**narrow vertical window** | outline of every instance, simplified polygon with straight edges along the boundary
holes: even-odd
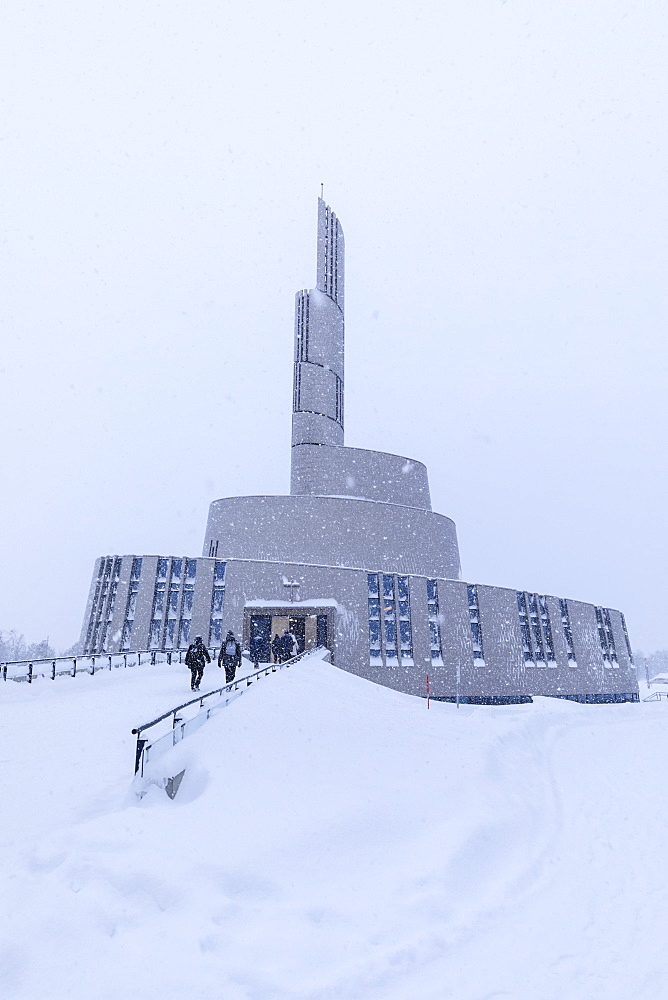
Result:
[[[121,642],[121,650],[126,651],[130,649],[131,639],[134,621],[137,597],[142,566],[142,558],[134,558],[132,564],[131,575]]]
[[[101,651],[104,640],[105,627],[106,625],[105,614],[110,587],[110,578],[113,562],[113,557],[107,557],[104,561],[96,609],[90,652],[97,652]]]
[[[546,596],[531,593],[517,592],[517,599],[523,654],[525,662],[537,667],[556,666],[553,636]]]
[[[441,636],[440,631],[440,614],[439,609],[438,586],[436,580],[427,580],[427,594],[428,616],[430,635],[431,661],[432,665],[443,665]]]
[[[296,412],[301,409],[301,365],[295,365],[293,395],[293,410]]]
[[[343,427],[343,382],[337,374],[335,377],[335,392],[336,396],[335,401],[335,418]]]
[[[298,293],[298,302],[296,312],[296,341],[295,362],[304,362],[308,360],[309,346],[309,299],[308,292],[302,291]]]
[[[529,621],[533,642],[535,664],[545,665],[545,656],[542,632],[538,610],[537,595],[529,593],[527,597],[529,616]]]
[[[182,559],[173,559],[172,561],[166,613],[164,647],[166,649],[173,649],[177,641],[177,623],[179,616],[179,602],[181,586]]]
[[[395,602],[395,584],[393,575],[383,574],[383,599],[382,603],[385,635],[385,653],[387,665],[393,665],[398,662],[397,641],[397,622]]]
[[[607,640],[608,649],[610,657],[610,661],[613,666],[618,667],[619,665],[617,657],[616,648],[609,609],[603,608],[603,622]]]
[[[224,599],[226,562],[216,562],[214,568],[214,574],[210,620],[209,641],[209,646],[218,646],[222,641],[222,626]]]
[[[397,588],[399,619],[399,633],[401,662],[403,666],[414,666],[413,652],[409,576],[397,576]]]
[[[467,589],[468,601],[474,665],[479,666],[485,666],[482,631],[480,617],[477,586],[468,584]]]
[[[547,661],[553,665],[556,665],[555,660],[554,645],[546,597],[542,595],[538,595],[539,610]]]
[[[630,642],[629,634],[623,613],[620,612],[621,623],[626,646],[630,662],[633,664],[634,662],[633,654]]]
[[[522,642],[524,662],[533,662],[533,655],[526,599],[525,592],[517,592],[517,597],[519,620]]]
[[[370,664],[375,665],[382,665],[381,634],[379,578],[378,574],[368,574],[368,608],[369,630],[369,642]]]
[[[595,607],[595,614],[599,639],[604,661],[604,665],[608,666],[612,666],[612,657],[609,642],[609,638],[605,623],[604,614],[605,609],[599,607]]]
[[[160,648],[163,615],[165,606],[167,567],[167,559],[160,558],[158,561],[149,636],[149,648],[154,649]]]
[[[119,583],[121,567],[121,557],[116,557],[114,561],[106,612],[106,620],[103,631],[100,646],[100,651],[107,651],[109,642],[111,625],[114,611],[117,591]]]
[[[186,559],[185,579],[183,585],[183,591],[178,636],[178,642],[179,648],[185,648],[189,643],[193,605],[194,589],[194,582],[196,577],[197,563],[195,559]]]
[[[560,608],[563,631],[568,653],[569,667],[577,667],[570,617],[566,599],[560,599]]]

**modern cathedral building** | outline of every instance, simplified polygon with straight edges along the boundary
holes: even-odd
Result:
[[[134,555],[101,557],[96,563],[82,633],[84,653],[146,649],[167,650],[185,646],[198,634],[213,648],[231,628],[259,661],[269,662],[271,637],[289,627],[302,649],[326,644],[336,666],[402,692],[424,696],[428,674],[432,697],[481,704],[517,703],[541,694],[587,702],[637,701],[638,689],[624,617],[619,611],[562,598],[461,581],[456,527],[452,520],[432,510],[426,466],[411,458],[344,446],[344,235],[336,214],[319,198],[316,289],[296,293],[290,495],[221,498],[210,505],[201,557]]]

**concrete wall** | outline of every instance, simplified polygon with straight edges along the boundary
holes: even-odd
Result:
[[[304,444],[292,448],[291,495],[341,496],[363,498],[432,511],[426,465],[411,459],[396,455],[354,448],[318,446]]]
[[[226,564],[222,635],[229,629],[242,638],[248,606],[285,607],[286,614],[300,606],[327,608],[331,625],[329,639],[335,665],[381,685],[424,697],[428,673],[432,697],[491,702],[515,701],[537,695],[590,698],[638,693],[636,675],[628,653],[620,612],[609,612],[617,659],[611,662],[604,659],[594,606],[567,600],[576,658],[574,666],[569,658],[558,598],[547,596],[546,607],[553,641],[554,659],[539,666],[525,660],[515,590],[477,585],[477,603],[483,640],[483,658],[474,657],[466,582],[430,575],[438,585],[442,663],[432,663],[427,604],[427,576],[373,563],[367,569],[309,565],[296,562],[228,558]],[[398,659],[391,664],[371,662],[369,648],[368,572],[378,574],[382,586],[382,573],[409,575],[413,656],[409,666]],[[132,637],[132,648],[148,648],[158,557],[144,555]],[[198,634],[209,640],[215,558],[198,558],[190,638]],[[118,651],[127,600],[127,587],[133,556],[124,556],[113,621],[114,627],[105,651]],[[91,593],[94,597],[101,562],[97,560]],[[166,613],[164,609],[160,648],[164,646]],[[382,648],[385,652],[385,631],[381,617]],[[97,614],[93,601],[86,613]],[[298,587],[285,587],[286,579]]]
[[[388,572],[459,578],[460,566],[455,524],[448,518],[425,510],[344,498],[299,496],[232,498],[211,503],[202,555],[221,558],[302,563],[359,568],[378,566]]]

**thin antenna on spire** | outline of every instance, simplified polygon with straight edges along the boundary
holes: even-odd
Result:
[[[324,200],[324,183],[321,182],[321,199]]]

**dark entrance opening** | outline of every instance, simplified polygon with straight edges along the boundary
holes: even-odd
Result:
[[[327,627],[328,615],[318,615],[316,622],[316,646],[327,646]]]
[[[246,609],[244,616],[244,638],[251,660],[255,663],[272,663],[275,659],[272,647],[272,641],[276,635],[280,638],[286,630],[292,634],[296,640],[297,652],[309,651],[319,646],[329,647],[328,643],[331,630],[329,623],[329,614],[323,608],[303,609],[281,606],[274,607],[267,605],[262,610]]]
[[[251,660],[256,663],[263,662],[270,662],[271,658],[271,637],[272,615],[252,615],[250,621],[250,634],[249,649]]]

